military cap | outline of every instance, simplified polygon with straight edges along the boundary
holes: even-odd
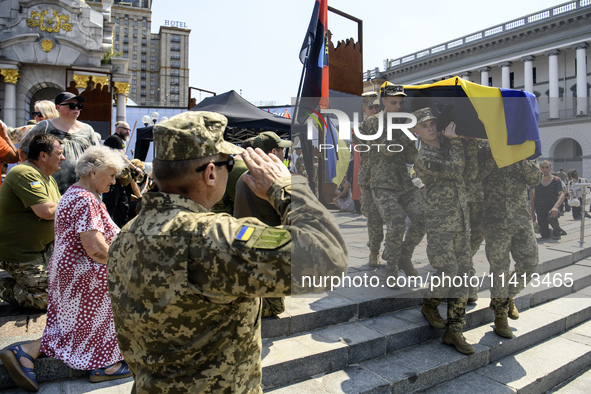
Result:
[[[363,106],[368,107],[375,105],[379,105],[378,93],[376,92],[367,92],[362,94],[362,102]]]
[[[430,107],[426,107],[413,112],[413,114],[417,119],[417,124],[419,124],[428,120],[435,119],[437,118],[432,114]]]
[[[282,140],[276,133],[269,131],[261,132],[252,142],[252,147],[262,149],[265,153],[269,153],[273,148],[288,148],[292,146],[292,142],[287,140]]]
[[[404,92],[404,86],[402,85],[395,85],[391,83],[386,81],[381,85],[380,94],[381,92],[381,97],[386,97],[401,96],[405,97],[408,96]]]
[[[221,154],[241,154],[243,149],[223,140],[223,134],[227,124],[227,118],[219,113],[202,111],[188,111],[172,117],[155,125],[153,129],[153,134],[155,157],[160,160],[167,161],[175,161],[201,158]]]

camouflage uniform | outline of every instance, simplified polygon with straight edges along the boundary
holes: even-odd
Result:
[[[195,393],[225,392],[232,393],[261,393],[261,296],[286,296],[302,287],[301,271],[311,275],[340,275],[346,271],[348,257],[344,241],[331,216],[313,195],[304,178],[295,176],[276,180],[266,194],[281,217],[283,226],[269,227],[254,218],[235,219],[225,214],[214,214],[196,202],[176,194],[160,193],[146,193],[140,214],[125,226],[109,250],[109,287],[120,348],[134,375],[134,392],[165,393],[172,392]],[[222,143],[222,137],[226,121],[220,114],[187,111],[155,126],[154,134],[156,157],[161,160],[180,160],[209,156],[214,152],[235,153],[234,149]],[[193,135],[191,139],[182,137],[184,133]]]
[[[371,159],[372,153],[369,151],[360,150],[359,155],[361,160],[359,166],[359,170],[357,178],[357,182],[361,192],[361,213],[368,219],[367,223],[368,229],[368,236],[369,240],[367,245],[371,253],[378,254],[384,237],[383,228],[383,220],[373,198],[371,187]],[[375,97],[369,96],[363,97],[363,105],[368,106],[375,102],[377,95]],[[353,133],[353,142],[357,145],[366,143],[359,139],[355,133]]]
[[[472,255],[473,256],[477,253],[484,240],[484,225],[483,221],[484,217],[484,205],[483,207],[484,195],[481,176],[479,176],[466,178],[464,179],[468,200],[468,204],[470,215],[470,244]],[[465,148],[466,156],[471,155],[471,157],[478,157],[478,142],[475,140],[466,140]],[[473,266],[471,269],[471,276],[475,273]]]
[[[371,185],[373,198],[387,229],[385,247],[382,258],[388,262],[388,269],[396,271],[403,262],[409,263],[416,245],[421,242],[425,234],[425,201],[424,197],[417,187],[413,184],[409,175],[406,163],[413,163],[417,150],[413,141],[400,130],[394,130],[392,140],[387,140],[385,129],[382,136],[375,144],[383,144],[379,152],[374,148],[370,151],[371,157]],[[360,132],[366,135],[376,134],[379,126],[379,117],[383,118],[384,130],[386,126],[386,115],[383,111],[370,117],[359,125]],[[384,146],[398,144],[403,147],[403,151],[397,153],[388,151]],[[405,236],[405,213],[409,216],[412,222]]]
[[[25,262],[14,263],[6,261],[0,261],[0,268],[9,273],[13,277],[7,278],[0,278],[0,298],[11,304],[31,308],[43,310],[47,310],[48,295],[47,291],[48,283],[48,276],[47,267],[53,251],[53,241],[46,246],[45,250],[41,253],[33,260]]]
[[[483,176],[484,198],[484,227],[486,256],[490,264],[490,271],[494,276],[491,291],[491,308],[496,311],[507,313],[508,309],[509,299],[514,297],[524,288],[522,275],[525,274],[528,282],[538,265],[538,248],[530,214],[527,208],[527,185],[534,187],[541,182],[543,175],[538,166],[537,161],[524,160],[499,169],[492,156],[489,145],[485,145],[478,156]],[[513,274],[517,275],[517,285],[507,283]],[[515,267],[513,271],[509,272],[511,261],[510,254],[515,261]],[[505,286],[501,286],[501,279],[503,275]]]
[[[459,137],[452,139],[439,135],[440,149],[423,143],[415,161],[415,171],[427,187],[427,206],[426,211],[427,233],[427,253],[430,264],[437,270],[437,274],[441,279],[444,275],[452,278],[456,276],[462,277],[467,274],[472,264],[469,236],[469,215],[466,189],[463,181],[469,174],[472,178],[477,172],[477,160],[475,150],[468,150],[471,156],[465,157],[463,139]],[[447,298],[447,326],[452,331],[460,333],[463,329],[468,293],[467,286],[450,286],[446,285],[435,287],[427,292],[422,303],[431,308],[437,308],[441,301]]]

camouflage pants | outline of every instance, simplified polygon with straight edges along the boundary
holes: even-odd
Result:
[[[46,249],[34,260],[23,263],[16,263],[0,261],[0,268],[4,270],[11,275],[11,278],[0,278],[0,298],[9,303],[18,306],[43,310],[47,309],[48,296],[47,292],[48,282],[48,277],[47,266],[53,251],[53,242],[46,246]]]
[[[423,304],[436,309],[443,299],[447,299],[447,324],[451,331],[461,332],[464,326],[468,291],[467,283],[463,280],[464,275],[468,273],[472,265],[468,232],[447,233],[439,231],[434,232],[428,231],[427,236],[427,255],[430,263],[437,271],[431,280],[431,284],[439,284],[439,286],[433,286],[433,289],[429,288],[424,297]],[[453,277],[461,277],[462,281],[458,279],[453,283]],[[434,281],[435,277],[439,278],[439,283]]]
[[[262,318],[269,317],[279,315],[285,311],[285,297],[267,297],[262,299]]]
[[[426,231],[425,217],[426,203],[423,195],[418,188],[412,187],[402,193],[396,193],[396,191],[391,189],[377,188],[372,189],[373,198],[380,214],[386,225],[385,249],[382,258],[388,262],[388,266],[392,268],[397,268],[401,260],[406,260],[410,261],[415,248],[422,240]],[[411,224],[405,236],[406,227],[404,213],[411,219]]]
[[[470,234],[470,245],[473,257],[477,253],[485,238],[484,235],[484,209],[483,202],[482,201],[478,202],[470,202],[468,203],[470,218],[470,225],[471,229]]]
[[[384,238],[383,225],[383,220],[374,201],[372,191],[370,187],[365,185],[360,185],[361,193],[361,200],[362,204],[361,208],[361,212],[368,220],[367,224],[368,228],[368,239],[369,237],[368,246],[371,252],[375,252],[376,254],[380,251],[381,244]]]
[[[538,247],[531,220],[524,219],[524,222],[506,229],[493,226],[485,226],[485,236],[486,242],[485,247],[486,255],[490,265],[490,271],[493,275],[491,290],[491,308],[496,311],[508,311],[509,298],[514,298],[524,287],[524,274],[528,284],[532,274],[536,272],[538,264]],[[514,270],[510,272],[511,259],[511,255],[515,262]],[[515,276],[515,280],[510,280]]]

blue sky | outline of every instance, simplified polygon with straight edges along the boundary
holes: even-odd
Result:
[[[190,30],[190,86],[222,93],[234,89],[255,105],[287,105],[296,94],[302,69],[298,56],[311,15],[314,0],[155,0],[152,9],[152,29],[155,33],[165,20],[184,21]],[[383,67],[384,58],[394,59],[548,8],[565,3],[557,0],[499,0],[493,1],[471,0],[406,0],[329,0],[330,6],[363,20],[364,52],[364,70]],[[333,35],[333,42],[349,38],[357,38],[357,25],[329,12],[328,25]]]

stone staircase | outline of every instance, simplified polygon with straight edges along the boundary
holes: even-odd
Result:
[[[510,321],[515,337],[509,341],[494,334],[492,326],[493,314],[489,307],[489,292],[486,288],[480,292],[477,304],[468,307],[465,331],[467,341],[475,345],[476,353],[466,357],[440,341],[443,331],[430,327],[422,315],[418,306],[408,307],[407,303],[418,303],[419,299],[383,299],[385,308],[393,308],[390,312],[374,315],[372,310],[363,312],[364,302],[357,303],[357,314],[353,310],[347,314],[348,321],[276,338],[263,339],[263,384],[267,392],[290,393],[315,392],[410,392],[430,389],[437,392],[451,392],[462,386],[465,379],[498,388],[504,386],[505,391],[539,392],[548,390],[588,368],[591,364],[591,259],[583,259],[549,271],[539,271],[555,277],[564,277],[564,273],[572,273],[573,286],[528,288],[517,297],[516,304],[521,312],[520,320]],[[541,268],[562,265],[556,261],[547,261]],[[560,353],[560,357],[551,357],[554,352]],[[445,317],[445,304],[440,311]]]
[[[529,287],[515,300],[522,316],[516,321],[509,321],[516,337],[508,341],[496,335],[492,328],[493,312],[488,308],[490,283],[487,277],[488,266],[483,249],[474,258],[477,276],[484,277],[477,304],[468,306],[465,334],[469,342],[475,345],[476,353],[467,357],[441,342],[443,331],[430,327],[420,312],[420,298],[426,289],[418,287],[393,290],[385,286],[385,269],[373,271],[366,264],[367,250],[364,239],[357,236],[364,221],[352,215],[339,217],[342,231],[348,241],[350,264],[348,277],[360,281],[373,281],[377,286],[341,286],[333,291],[312,297],[287,297],[286,313],[274,318],[264,319],[262,324],[263,344],[263,385],[265,392],[291,393],[342,392],[351,393],[372,392],[536,392],[547,391],[556,387],[557,393],[588,386],[591,374],[591,236],[582,247],[576,239],[577,221],[563,227],[572,235],[558,242],[540,243],[539,274],[563,278],[569,273],[573,280],[572,285]],[[0,304],[0,348],[40,337],[44,324],[44,315]],[[86,376],[88,372],[72,370],[59,361],[49,358],[40,358],[36,362],[39,383]],[[415,251],[414,262],[424,279],[432,270],[427,261],[424,242]],[[0,391],[14,386],[4,367],[0,365]],[[446,305],[441,305],[441,312],[444,318]]]

